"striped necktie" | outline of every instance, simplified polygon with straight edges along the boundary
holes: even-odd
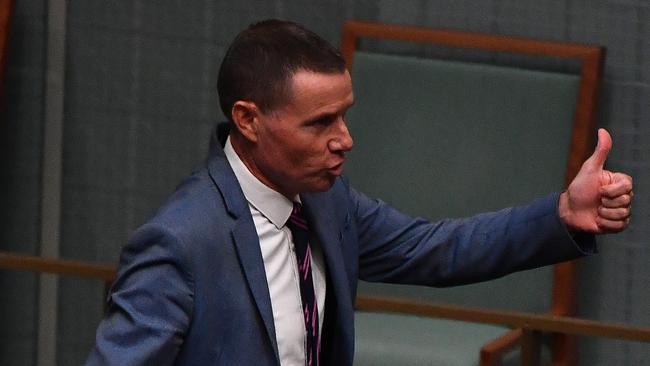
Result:
[[[302,207],[300,203],[294,202],[294,207],[287,224],[292,233],[299,272],[299,279],[302,304],[306,333],[306,366],[317,366],[320,349],[320,337],[319,332],[318,309],[312,277],[311,262],[311,250],[309,240],[309,229],[307,221],[301,213]]]

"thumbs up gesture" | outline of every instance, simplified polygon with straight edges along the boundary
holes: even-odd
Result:
[[[631,202],[633,197],[633,185],[631,177],[622,173],[611,172],[604,169],[604,164],[612,146],[612,141],[608,132],[604,129],[598,129],[598,144],[592,156],[584,162],[580,170],[565,192],[561,193],[558,208],[560,217],[570,230],[587,232],[597,234],[617,232],[624,230],[629,224]]]

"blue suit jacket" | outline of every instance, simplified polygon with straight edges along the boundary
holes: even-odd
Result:
[[[136,231],[122,251],[118,276],[110,293],[108,313],[98,328],[95,346],[86,365],[279,365],[272,311],[259,242],[246,200],[220,146],[213,144],[206,166],[182,183],[154,217]],[[557,195],[551,195],[529,205],[459,220],[448,220],[434,223],[402,214],[381,201],[370,199],[350,188],[345,179],[338,179],[328,192],[301,195],[307,215],[322,247],[327,268],[327,294],[322,343],[322,365],[351,365],[354,351],[354,303],[358,279],[437,286],[448,286],[491,279],[515,271],[572,259],[595,249],[592,236],[579,246],[571,239],[557,215]]]

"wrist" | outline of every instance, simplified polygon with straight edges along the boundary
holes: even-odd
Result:
[[[560,219],[570,233],[572,234],[578,231],[571,223],[571,217],[572,217],[569,200],[569,195],[567,191],[563,191],[559,196],[558,205],[558,215]]]

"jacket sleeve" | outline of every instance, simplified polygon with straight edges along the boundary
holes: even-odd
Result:
[[[121,254],[119,272],[108,299],[108,313],[97,329],[96,343],[85,365],[169,365],[173,363],[188,327],[192,315],[193,301],[193,281],[189,270],[190,266],[182,244],[177,238],[159,227],[151,225],[145,225],[136,232]]]
[[[350,188],[351,203],[357,226],[359,242],[359,278],[369,281],[423,285],[444,287],[490,280],[517,271],[538,267],[572,259],[596,252],[595,236],[581,234],[574,239],[569,233],[557,214],[558,194],[552,194],[524,206],[509,208],[496,212],[486,213],[463,219],[448,219],[433,223],[421,218],[413,218],[396,210],[380,200],[373,200]]]

